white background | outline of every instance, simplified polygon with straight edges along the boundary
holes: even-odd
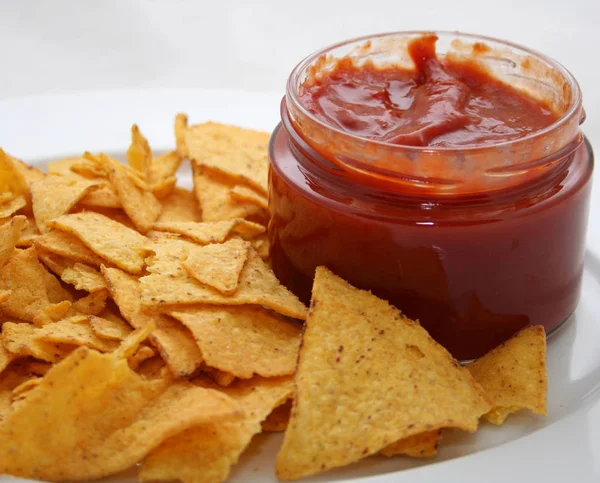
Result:
[[[308,0],[221,1],[67,0],[0,0],[0,98],[62,92],[148,87],[192,87],[229,88],[283,92],[286,78],[295,64],[312,51],[331,43],[355,36],[385,31],[415,29],[457,30],[495,36],[526,45],[554,57],[571,70],[581,84],[588,117],[585,129],[595,145],[600,144],[600,0],[504,0],[500,2],[481,0],[348,0],[344,1]]]

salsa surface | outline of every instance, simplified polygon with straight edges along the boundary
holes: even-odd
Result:
[[[414,71],[397,67],[379,68],[370,63],[357,67],[350,58],[340,59],[332,69],[306,80],[301,87],[299,94],[301,104],[320,120],[347,133],[379,141],[410,146],[459,147],[482,145],[514,140],[551,125],[559,117],[548,106],[529,97],[494,78],[471,61],[455,62],[438,59],[435,51],[436,35],[418,37],[409,44],[409,53],[415,66]]]

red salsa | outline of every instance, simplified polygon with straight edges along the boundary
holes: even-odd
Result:
[[[353,284],[390,301],[410,317],[419,319],[423,326],[458,359],[471,359],[482,355],[528,324],[543,324],[549,331],[567,319],[578,303],[582,273],[593,155],[575,126],[570,140],[555,150],[547,149],[550,132],[544,143],[534,139],[523,160],[520,141],[555,124],[565,114],[498,79],[470,59],[436,58],[435,37],[425,35],[412,40],[407,49],[415,67],[383,66],[342,57],[331,67],[298,82],[296,94],[282,102],[282,121],[271,139],[270,208],[272,217],[269,227],[273,268],[279,278],[307,303],[315,268],[323,264]],[[485,181],[467,184],[482,174],[469,168],[472,159],[500,161],[500,169],[485,171]],[[400,158],[414,173],[384,171],[399,167]],[[504,171],[503,162],[510,167],[522,161],[526,169]],[[456,185],[445,180],[463,176],[466,183]],[[291,114],[290,102],[297,102],[296,111]],[[396,150],[403,156],[386,156]],[[472,47],[485,51],[485,44]]]

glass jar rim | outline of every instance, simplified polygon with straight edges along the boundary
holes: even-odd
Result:
[[[533,49],[508,41],[492,37],[455,31],[395,31],[357,37],[332,44],[310,54],[295,66],[287,80],[286,91],[286,102],[317,126],[325,130],[355,141],[367,143],[389,149],[401,149],[407,152],[420,153],[450,153],[458,151],[470,153],[488,150],[497,150],[511,147],[518,143],[525,143],[534,141],[558,129],[570,121],[582,108],[582,96],[579,84],[569,70],[553,58]],[[568,107],[555,122],[544,128],[533,132],[514,140],[491,143],[483,145],[442,147],[414,146],[390,143],[359,136],[340,129],[323,121],[312,114],[300,101],[298,94],[299,80],[308,67],[324,55],[338,48],[361,42],[395,36],[419,36],[421,35],[456,36],[477,42],[492,42],[510,48],[517,49],[546,63],[558,72],[565,80],[571,88],[571,99]],[[583,123],[584,113],[578,123]]]

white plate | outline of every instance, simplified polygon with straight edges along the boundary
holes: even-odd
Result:
[[[370,458],[360,463],[303,481],[353,481],[385,483],[396,482],[445,482],[452,483],[566,481],[587,482],[600,481],[600,259],[600,222],[594,220],[595,207],[599,205],[594,201],[586,257],[582,299],[573,318],[548,340],[548,416],[542,419],[523,412],[510,418],[500,429],[484,423],[475,435],[455,432],[446,436],[436,459],[420,461],[403,458]],[[104,151],[122,156],[129,142],[129,127],[137,122],[156,151],[172,149],[174,145],[172,126],[175,113],[182,111],[188,113],[192,122],[215,120],[270,131],[278,121],[280,95],[219,90],[176,90],[120,91],[15,99],[0,101],[0,146],[10,153],[36,165],[67,155],[78,155],[85,151]],[[276,481],[273,469],[274,458],[281,442],[281,435],[260,436],[255,439],[240,463],[234,468],[229,481],[243,483]],[[129,474],[111,480],[130,480]],[[0,483],[11,478],[0,477]]]

